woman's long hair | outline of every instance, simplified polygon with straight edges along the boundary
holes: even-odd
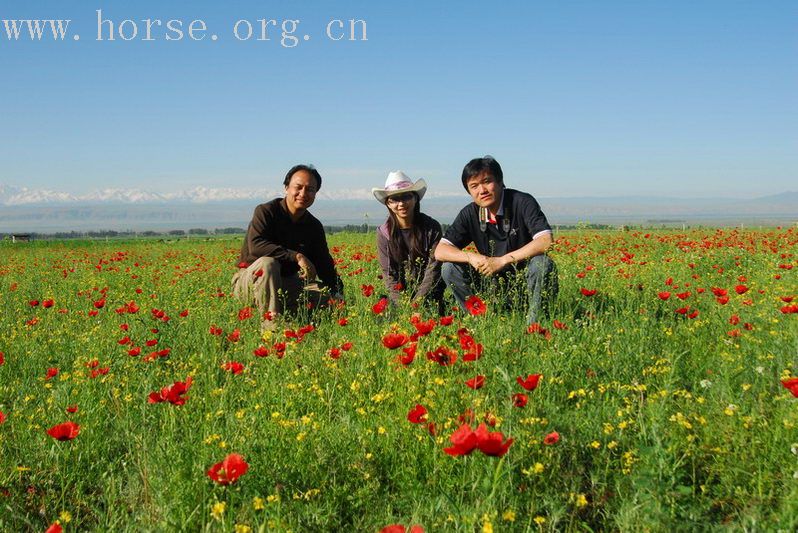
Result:
[[[417,193],[412,192],[416,199],[413,214],[413,220],[409,236],[409,243],[405,243],[396,215],[388,208],[389,217],[387,223],[387,227],[389,239],[388,246],[389,257],[392,264],[399,265],[400,272],[405,262],[409,263],[410,270],[415,276],[422,270],[427,258],[428,250],[424,250],[424,242],[422,216],[420,209],[420,201]]]

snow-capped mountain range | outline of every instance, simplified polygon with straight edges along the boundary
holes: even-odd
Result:
[[[196,187],[176,192],[162,193],[147,191],[135,188],[126,189],[112,188],[95,190],[84,194],[75,194],[48,189],[32,189],[25,187],[17,187],[0,184],[0,205],[10,206],[114,203],[133,204],[186,203],[199,204],[224,201],[261,201],[281,195],[283,191],[279,189],[249,189]],[[373,199],[370,189],[353,189],[321,190],[318,197],[323,199],[338,200]],[[448,196],[445,192],[437,196]]]

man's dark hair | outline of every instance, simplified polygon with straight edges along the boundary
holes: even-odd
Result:
[[[305,171],[309,173],[316,181],[316,191],[320,190],[322,182],[322,178],[319,173],[314,166],[310,165],[303,164],[299,164],[291,168],[286,175],[283,183],[286,188],[289,184],[292,176],[296,173],[300,171]]]
[[[503,185],[503,172],[498,162],[491,155],[487,155],[483,157],[473,159],[467,163],[463,170],[461,179],[463,187],[468,191],[467,183],[469,179],[484,173],[491,175],[499,184]]]

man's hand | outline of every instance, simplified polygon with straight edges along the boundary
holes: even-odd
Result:
[[[507,265],[508,261],[502,257],[489,257],[477,254],[472,254],[473,260],[469,262],[479,273],[485,276],[491,276],[502,270]]]
[[[299,277],[307,281],[315,280],[317,275],[316,269],[314,265],[307,257],[300,253],[297,253],[296,258],[298,264],[300,269]]]

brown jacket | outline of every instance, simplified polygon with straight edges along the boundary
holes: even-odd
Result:
[[[252,263],[260,257],[271,257],[280,261],[282,276],[289,276],[298,273],[299,267],[296,261],[296,255],[300,252],[308,258],[316,268],[320,280],[331,292],[342,294],[343,285],[335,270],[334,263],[328,247],[323,227],[319,220],[307,212],[296,222],[292,221],[282,198],[277,198],[256,207],[241,249],[239,262]]]

